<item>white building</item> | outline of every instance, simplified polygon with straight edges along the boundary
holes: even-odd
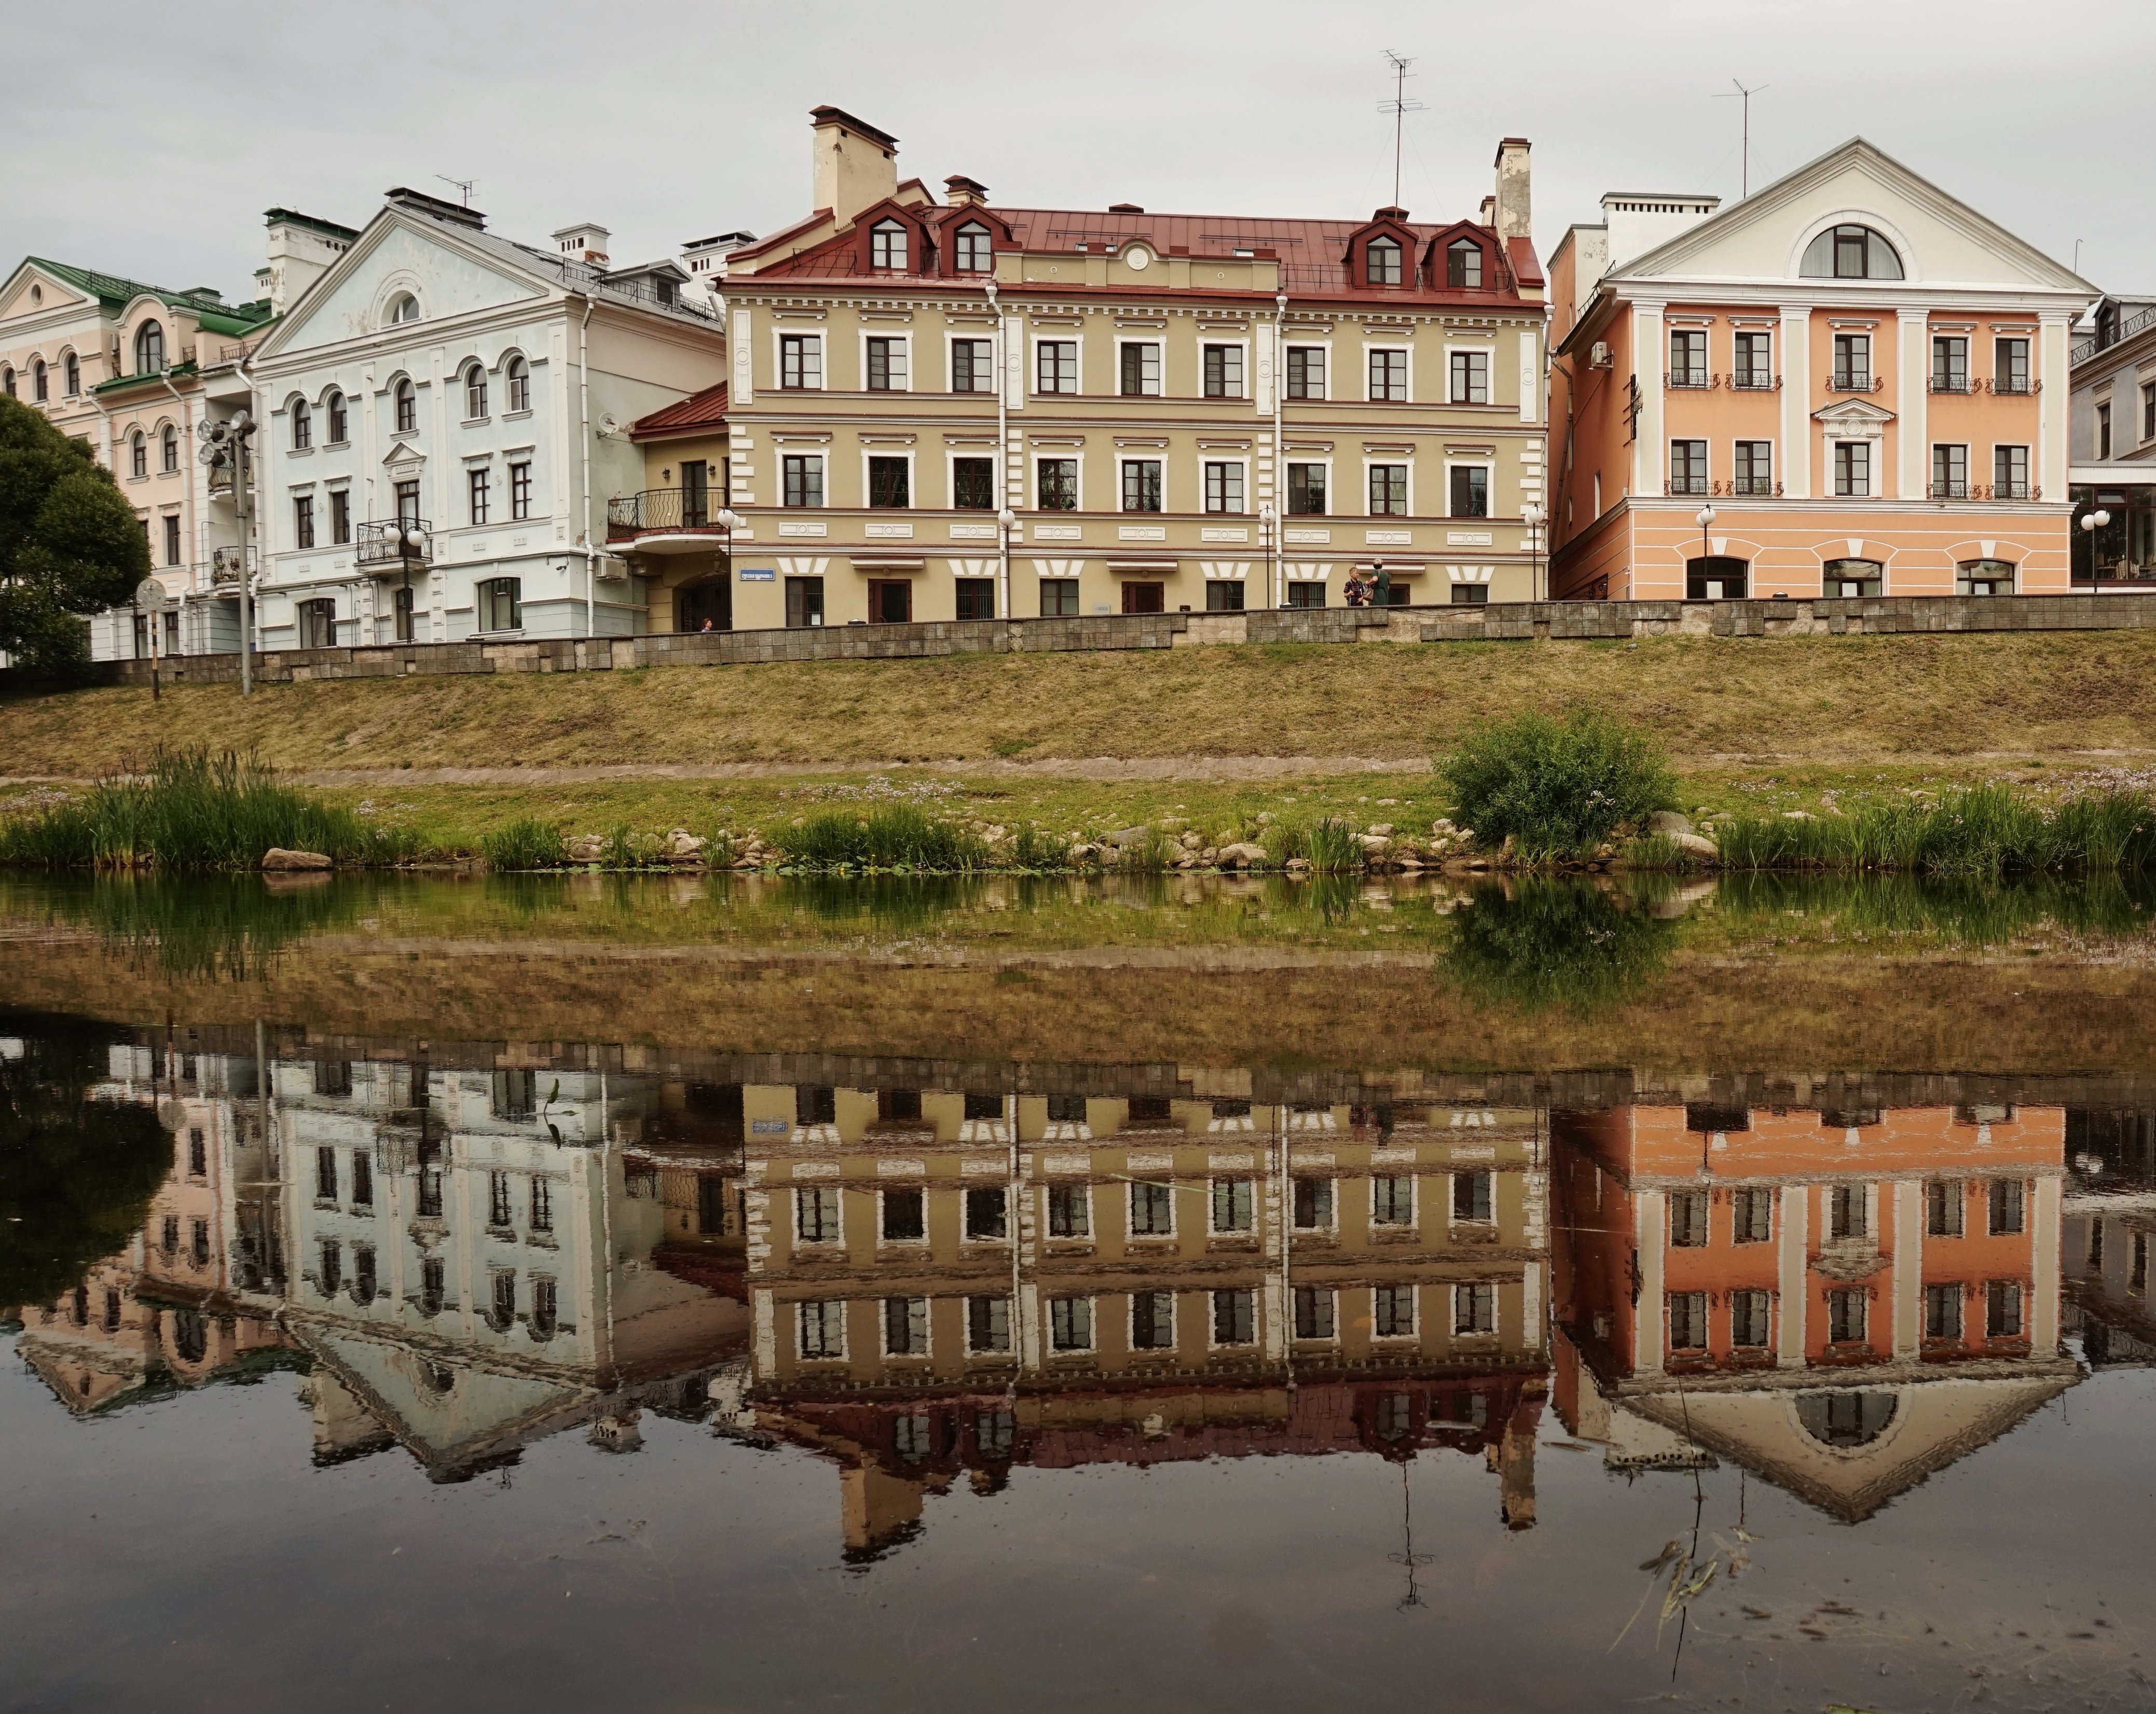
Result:
[[[544,250],[489,233],[480,213],[400,188],[332,266],[300,297],[250,361],[260,428],[255,444],[260,587],[256,641],[264,649],[634,634],[644,628],[644,594],[625,562],[604,553],[603,496],[643,486],[642,457],[625,431],[636,418],[724,378],[721,325],[675,262],[610,269],[600,227],[566,227]]]

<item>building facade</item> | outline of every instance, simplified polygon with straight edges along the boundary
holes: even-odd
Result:
[[[1604,222],[1568,231],[1550,266],[1556,317],[1550,408],[1558,438],[1553,593],[1561,598],[1751,598],[2058,593],[2069,588],[2068,333],[2097,294],[2078,277],[1860,139],[1852,141],[1725,210],[1713,197],[1619,192],[1604,198]]]
[[[2072,397],[2070,414],[2071,498],[2074,503],[2073,581],[2077,588],[2156,591],[2156,300],[2107,296],[2097,305],[2088,332],[2071,350]]]
[[[1393,602],[1522,600],[1534,593],[1541,542],[1528,521],[1543,500],[1543,285],[1531,239],[1527,143],[1507,139],[1481,219],[1417,223],[1395,207],[1359,222],[1152,214],[1131,203],[1083,212],[1002,207],[973,178],[952,176],[940,203],[918,180],[899,181],[895,138],[839,110],[814,112],[813,213],[777,234],[729,251],[722,287],[728,332],[726,458],[696,457],[733,521],[690,526],[664,421],[639,425],[650,439],[642,505],[619,514],[618,543],[635,562],[702,553],[696,576],[728,583],[732,623],[746,627],[1339,604],[1357,566],[1379,567]],[[699,624],[719,603],[679,607]]]

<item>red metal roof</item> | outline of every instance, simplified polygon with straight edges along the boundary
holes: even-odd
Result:
[[[641,441],[723,428],[727,408],[727,386],[721,382],[646,415],[631,426],[631,440]]]

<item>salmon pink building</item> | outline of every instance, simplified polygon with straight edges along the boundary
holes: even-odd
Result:
[[[2099,294],[2068,269],[1858,138],[1726,209],[1712,196],[1614,192],[1603,198],[1604,222],[1571,228],[1552,259],[1553,491],[1552,593],[1557,598],[1718,600],[2064,593],[2069,588],[2068,330]]]

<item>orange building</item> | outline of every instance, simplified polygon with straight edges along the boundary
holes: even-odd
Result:
[[[1614,192],[1603,198],[1604,222],[1571,228],[1553,257],[1552,424],[1556,435],[1551,592],[1558,598],[1710,600],[2062,593],[2069,588],[2068,329],[2099,294],[2077,276],[1859,138],[1724,210],[1712,196]]]

